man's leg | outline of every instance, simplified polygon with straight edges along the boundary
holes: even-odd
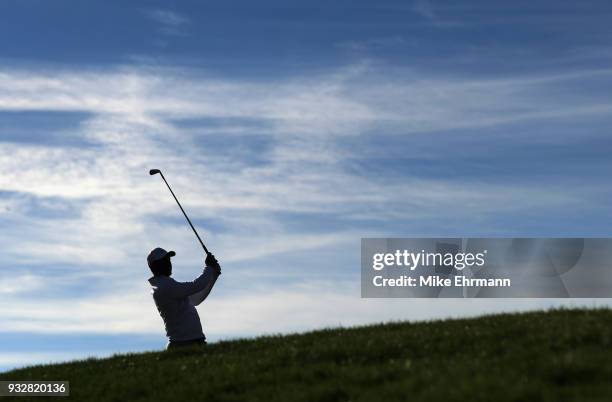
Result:
[[[167,350],[173,350],[186,347],[201,347],[206,345],[206,339],[204,338],[199,338],[197,339],[185,341],[179,341],[169,342],[167,346]]]

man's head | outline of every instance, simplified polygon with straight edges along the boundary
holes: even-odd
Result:
[[[159,247],[152,250],[149,254],[147,258],[148,265],[152,272],[156,276],[170,276],[172,273],[172,266],[170,258],[177,254],[173,251],[167,251]]]

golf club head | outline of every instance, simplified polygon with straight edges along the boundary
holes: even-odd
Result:
[[[149,172],[150,175],[154,175],[160,173],[161,173],[159,169],[151,169]]]

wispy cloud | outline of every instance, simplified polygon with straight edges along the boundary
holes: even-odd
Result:
[[[72,360],[83,359],[93,354],[94,353],[80,352],[6,352],[2,351],[0,354],[0,371],[3,371],[4,368],[9,369],[33,365],[57,363]],[[111,355],[112,353],[107,354]]]
[[[434,2],[431,0],[414,0],[412,11],[429,24],[437,28],[448,29],[455,29],[467,26],[466,25],[466,20],[456,18],[449,19],[440,16],[445,14],[448,15],[449,13],[441,13],[443,6],[442,7],[434,6]]]
[[[151,19],[160,24],[160,31],[165,34],[170,35],[184,36],[187,33],[186,28],[190,23],[190,19],[183,15],[173,11],[160,9],[153,10],[148,10],[144,13]]]
[[[414,11],[420,15],[432,21],[437,21],[437,17],[434,11],[432,4],[430,0],[414,0]]]
[[[402,36],[396,35],[395,36],[381,37],[367,39],[363,40],[344,41],[336,44],[337,47],[353,51],[363,51],[381,48],[397,48],[412,42]]]
[[[435,300],[419,299],[408,300],[394,299],[369,300],[360,298],[360,285],[354,281],[303,280],[297,283],[275,288],[260,284],[250,286],[247,291],[232,292],[225,298],[212,298],[200,308],[211,340],[257,334],[283,333],[342,325],[347,326],[404,319],[419,320],[477,315],[503,311],[551,307],[561,303],[555,300],[485,300],[469,299],[461,300],[439,299]],[[0,312],[0,320],[8,331],[46,333],[100,333],[115,334],[138,333],[160,333],[160,341],[163,335],[160,318],[155,310],[151,308],[152,301],[144,283],[131,283],[116,289],[113,295],[81,297],[78,304],[69,300],[41,303],[36,300],[23,300]],[[596,300],[583,300],[575,306],[595,305]],[[332,314],[329,306],[334,306]]]
[[[488,80],[417,75],[410,71],[390,74],[365,64],[323,74],[264,81],[237,81],[200,74],[184,69],[158,69],[142,66],[105,71],[44,71],[7,69],[0,71],[0,110],[86,112],[75,133],[91,146],[53,146],[15,141],[0,142],[0,218],[3,224],[0,241],[6,251],[3,262],[32,287],[40,289],[49,276],[35,267],[53,265],[57,277],[68,281],[51,281],[54,288],[81,283],[96,288],[95,297],[74,296],[69,289],[32,302],[3,276],[0,297],[2,305],[15,306],[0,313],[3,328],[32,331],[156,331],[161,328],[144,281],[148,274],[144,259],[147,250],[159,244],[179,250],[177,274],[186,276],[202,263],[191,236],[160,183],[146,174],[151,166],[165,170],[184,204],[227,268],[223,281],[243,287],[245,277],[255,295],[233,294],[222,286],[203,311],[207,327],[216,334],[253,332],[265,321],[270,330],[291,330],[337,323],[350,324],[378,318],[416,317],[405,312],[408,304],[394,304],[389,315],[377,316],[375,304],[359,300],[355,282],[338,289],[326,279],[331,272],[352,276],[357,270],[343,255],[358,256],[357,241],[361,236],[388,234],[391,229],[405,233],[453,230],[453,222],[474,221],[496,233],[510,229],[496,222],[500,214],[560,208],[581,208],[589,189],[574,194],[562,186],[543,186],[531,181],[496,184],[416,176],[407,171],[394,178],[351,169],[352,164],[371,157],[372,148],[351,147],[351,140],[366,137],[374,143],[387,132],[406,137],[451,130],[473,130],[475,135],[488,135],[486,128],[521,122],[557,122],[584,116],[606,117],[612,108],[605,91],[579,91],[610,78],[612,72],[606,70]],[[30,213],[31,203],[47,203],[41,210],[52,210],[62,203],[74,212],[35,216]],[[325,233],[307,226],[316,219],[331,221],[331,216],[344,224],[326,225]],[[305,290],[298,285],[304,277],[283,274],[308,272],[318,280]],[[219,312],[233,311],[238,302],[249,313],[230,321]],[[326,250],[331,257],[315,265],[305,253],[317,254]],[[345,306],[330,316],[328,303]],[[184,127],[181,121],[217,122]],[[238,153],[236,143],[244,145],[247,158]],[[282,312],[272,301],[282,299]],[[295,311],[302,321],[288,319]],[[301,218],[287,218],[288,214],[302,214]],[[257,327],[250,317],[259,316]],[[382,156],[379,166],[389,162]]]

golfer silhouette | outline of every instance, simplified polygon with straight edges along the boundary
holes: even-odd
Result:
[[[168,340],[167,349],[173,349],[178,347],[202,345],[206,345],[206,338],[203,332],[200,319],[195,306],[199,305],[208,296],[221,272],[221,267],[213,254],[208,253],[206,258],[203,273],[192,282],[179,282],[170,277],[172,273],[172,264],[170,258],[177,254],[173,251],[167,251],[161,248],[154,248],[147,257],[148,264],[154,276],[148,280],[152,288],[151,292],[156,306],[164,322]]]

